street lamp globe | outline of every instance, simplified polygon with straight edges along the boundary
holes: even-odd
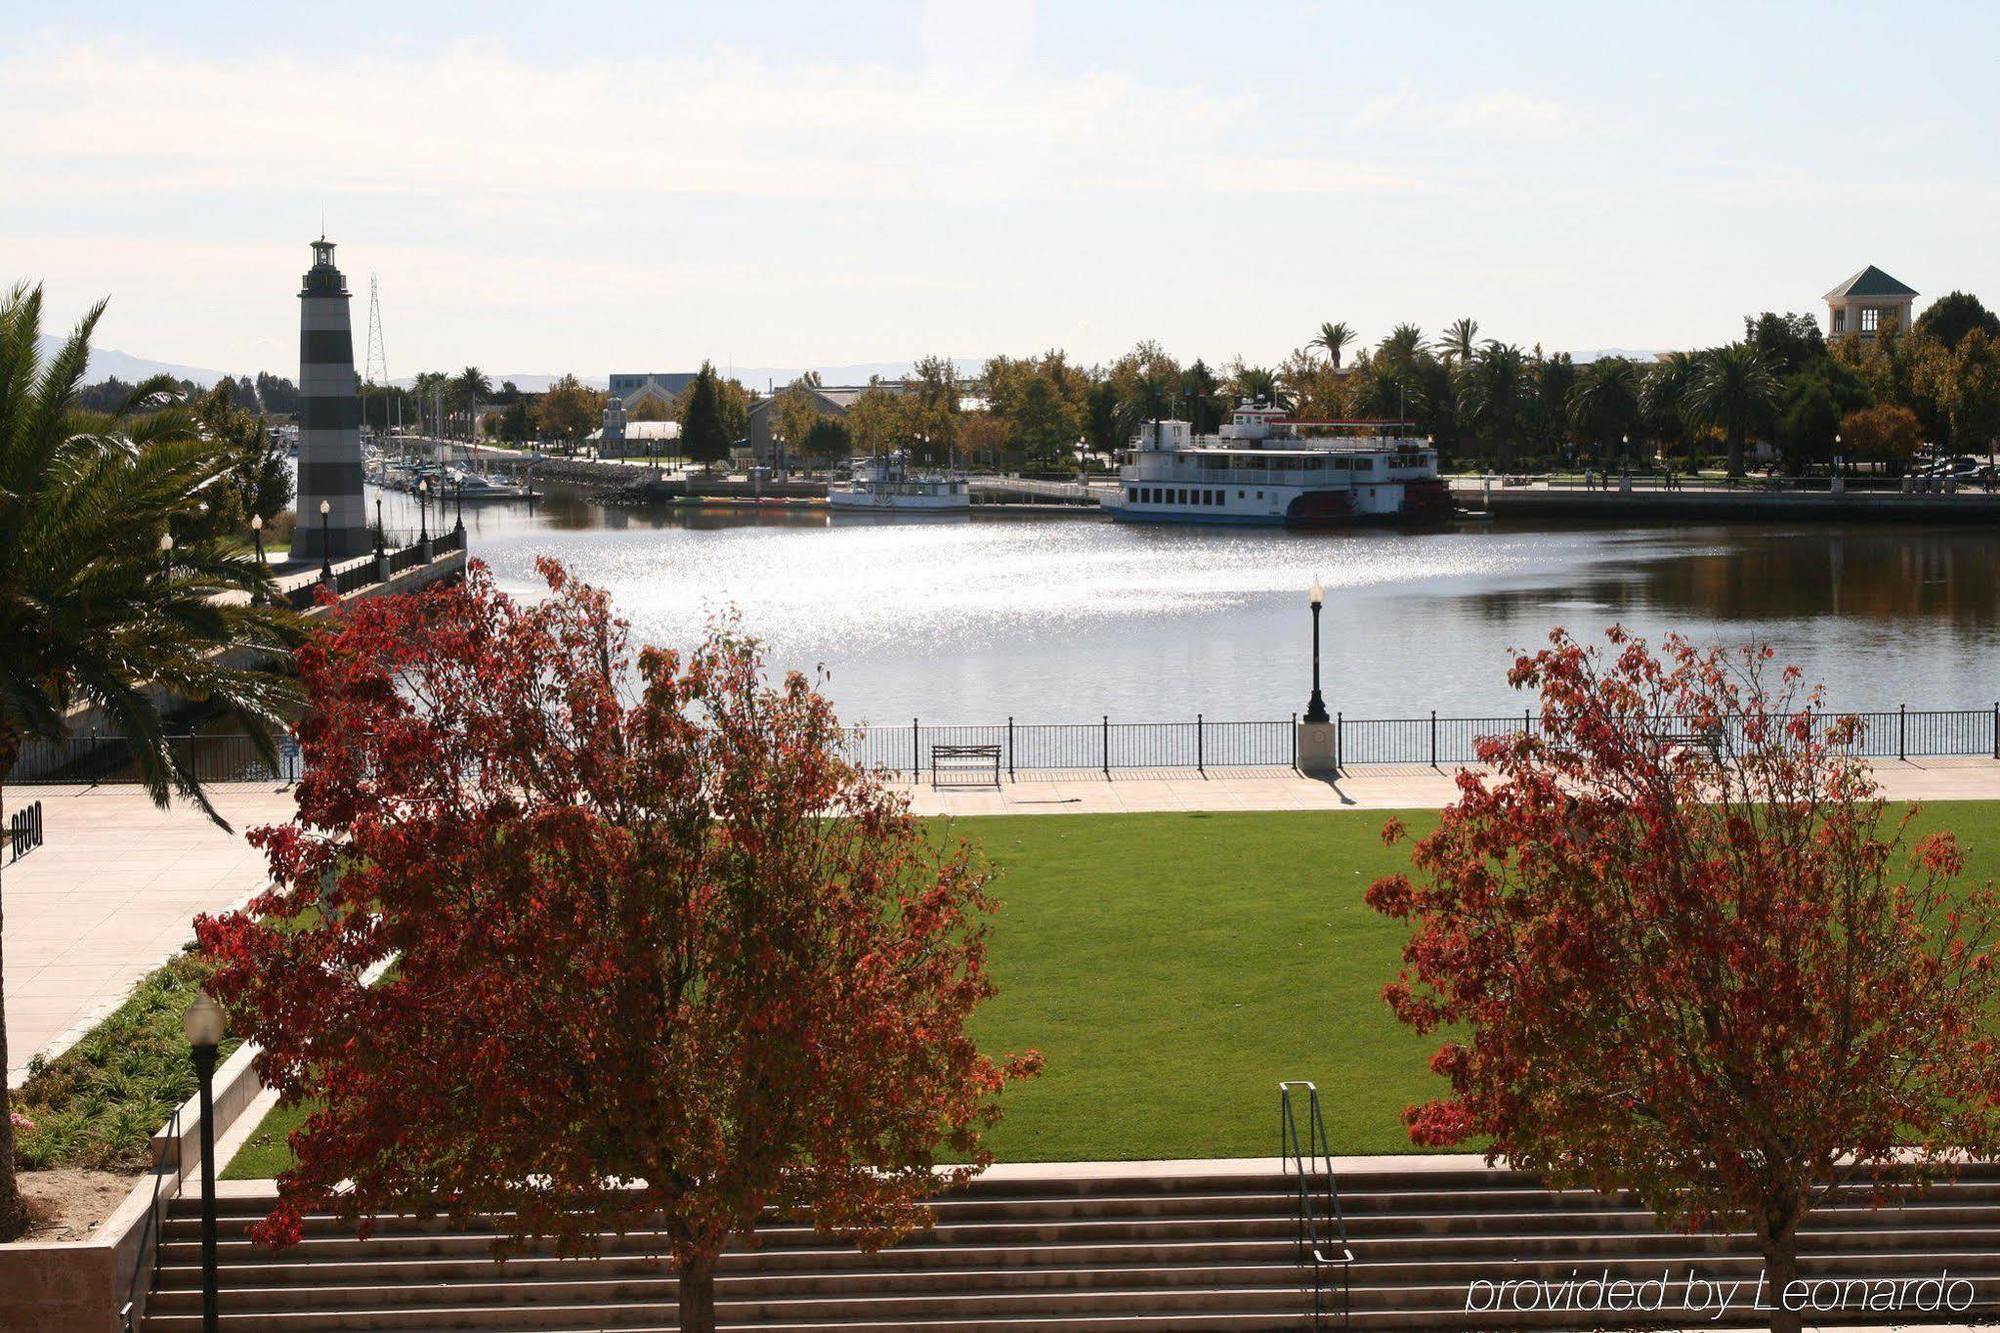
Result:
[[[331,507],[330,502],[326,500],[322,500],[319,505],[318,511],[323,517],[330,514]]]
[[[227,1025],[224,1010],[202,989],[189,1005],[183,1015],[183,1031],[192,1047],[218,1047],[226,1035]]]
[[[174,540],[170,532],[163,532],[159,541],[159,549],[164,553],[171,552],[174,546]]]
[[[1316,607],[1322,606],[1324,601],[1324,589],[1316,577],[1308,590],[1309,604]]]
[[[261,515],[253,515],[251,521],[251,526],[254,531],[261,531],[264,525],[263,519]]]

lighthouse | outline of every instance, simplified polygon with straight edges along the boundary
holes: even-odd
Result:
[[[333,259],[335,245],[323,237],[311,244],[315,261],[301,283],[300,422],[298,457],[297,518],[292,547],[293,560],[344,559],[372,551],[363,498],[363,472],[360,436],[361,406],[354,363],[347,286]]]

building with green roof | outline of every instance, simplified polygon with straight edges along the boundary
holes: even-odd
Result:
[[[1869,265],[1826,294],[1829,310],[1828,332],[1831,337],[1855,336],[1871,340],[1887,327],[1910,329],[1913,301],[1919,293],[1874,265]]]

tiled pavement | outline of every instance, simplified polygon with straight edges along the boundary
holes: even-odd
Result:
[[[237,831],[225,832],[185,805],[158,811],[136,787],[9,788],[5,807],[10,813],[35,800],[42,801],[45,845],[0,867],[0,893],[5,893],[5,994],[10,1082],[18,1082],[32,1053],[62,1049],[122,1000],[135,982],[189,940],[195,914],[225,908],[253,896],[265,883],[263,858],[242,837],[243,829],[289,816],[290,792],[251,786],[216,788],[212,796]]]
[[[242,838],[243,829],[289,817],[290,792],[270,787],[217,787],[213,795],[237,832],[224,833],[184,805],[158,812],[136,788],[10,788],[7,809],[42,800],[47,845],[0,869],[0,891],[5,893],[5,980],[10,1082],[18,1081],[31,1054],[62,1049],[122,1000],[137,980],[189,940],[192,917],[241,903],[264,885],[264,860]],[[906,786],[917,814],[986,815],[1173,811],[1372,810],[1439,806],[1454,798],[1452,774],[1420,766],[1351,769],[1335,782],[1304,778],[1288,769],[1120,772],[1109,781],[1100,773],[1025,774],[999,788],[934,790],[926,783]],[[1894,799],[2000,799],[2000,760],[1950,759],[1880,764],[1876,773]]]

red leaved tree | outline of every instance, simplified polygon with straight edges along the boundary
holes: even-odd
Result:
[[[213,985],[241,1034],[261,1045],[260,1071],[288,1102],[316,1101],[261,1239],[296,1240],[303,1213],[324,1208],[363,1228],[384,1211],[501,1216],[513,1242],[552,1237],[564,1253],[592,1252],[601,1234],[663,1229],[678,1270],[681,1327],[713,1329],[715,1259],[767,1206],[809,1213],[817,1225],[877,1247],[926,1222],[923,1198],[991,1158],[981,1145],[1005,1080],[1034,1072],[1036,1055],[995,1063],[975,1049],[966,1021],[988,995],[985,877],[964,848],[934,845],[896,796],[840,755],[841,730],[827,702],[798,674],[767,686],[753,644],[724,628],[688,656],[632,649],[603,596],[544,561],[550,596],[532,607],[512,603],[475,562],[463,587],[365,602],[298,654],[312,708],[299,733],[307,764],[294,821],[253,835],[268,854],[276,886],[245,911],[197,923],[200,942],[219,967]],[[363,974],[394,960],[377,985]]]
[[[1370,886],[1371,907],[1414,925],[1400,978],[1384,994],[1400,1018],[1422,1033],[1453,1029],[1432,1060],[1451,1095],[1405,1112],[1413,1141],[1438,1147],[1490,1135],[1489,1155],[1567,1186],[1633,1190],[1670,1225],[1755,1232],[1775,1298],[1795,1279],[1800,1224],[1831,1188],[1895,1165],[1917,1184],[1949,1171],[1956,1155],[1990,1156],[2000,1146],[1994,948],[2000,912],[1992,886],[1959,885],[1960,854],[1949,834],[1911,839],[1908,813],[1892,818],[1864,764],[1851,757],[1855,723],[1827,719],[1792,667],[1772,676],[1769,650],[1701,651],[1670,637],[1659,657],[1615,627],[1602,651],[1555,632],[1551,647],[1515,663],[1511,682],[1541,692],[1536,733],[1484,739],[1478,755],[1493,771],[1461,774],[1458,801],[1413,849],[1419,880],[1395,874]],[[1770,1327],[1797,1330],[1799,1315],[1779,1309]]]

